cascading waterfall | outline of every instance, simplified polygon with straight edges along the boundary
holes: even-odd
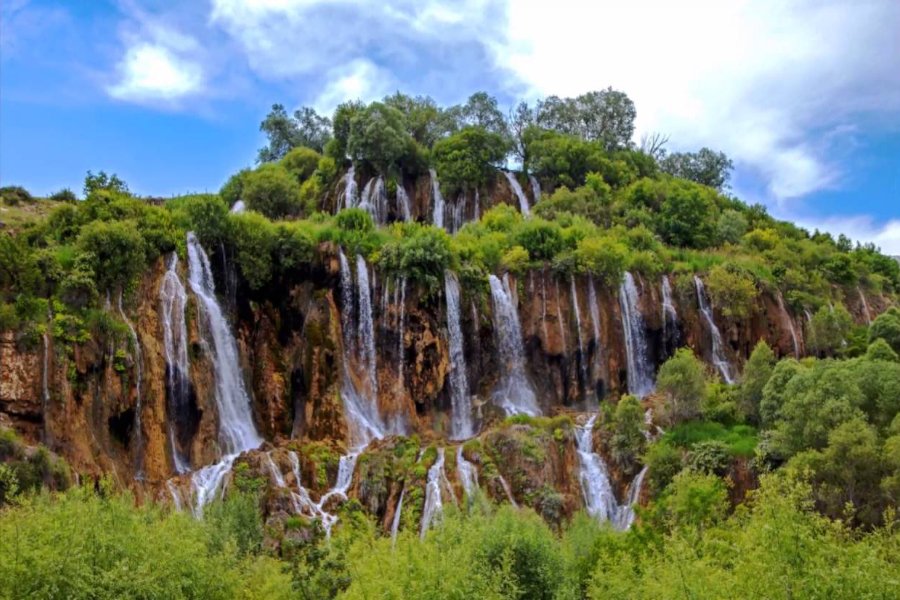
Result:
[[[639,308],[639,301],[638,294],[632,274],[626,271],[619,289],[619,301],[622,314],[627,364],[627,380],[629,393],[641,398],[652,392],[654,387],[653,370],[648,358],[645,328]]]
[[[663,338],[667,354],[673,354],[678,341],[677,313],[673,302],[671,286],[667,275],[663,275],[661,287],[662,291],[662,312]]]
[[[596,295],[595,286],[593,278],[589,275],[588,283],[589,291],[589,304],[590,308],[593,332],[596,350],[595,355],[595,362],[600,365],[600,359],[602,347],[601,343],[600,318],[599,306]]]
[[[366,446],[372,439],[384,437],[384,427],[378,411],[376,389],[372,383],[375,378],[374,363],[374,327],[372,321],[368,274],[361,256],[357,262],[357,289],[360,312],[358,333],[354,329],[353,311],[355,294],[351,269],[342,249],[339,254],[341,273],[341,293],[343,308],[341,317],[342,323],[344,348],[343,375],[341,394],[349,430],[351,447],[358,450]],[[351,373],[352,361],[358,338],[361,338],[359,345],[365,356],[365,361],[367,385],[363,391],[358,390]]]
[[[398,503],[393,516],[391,528],[392,546],[396,543],[397,534],[398,534],[406,488],[406,484],[404,482],[404,487],[402,488]]]
[[[558,279],[554,278],[554,282],[557,310],[557,315],[558,327],[563,350],[565,353],[566,343],[565,328],[563,323],[562,306]]]
[[[458,196],[456,201],[452,207],[451,212],[451,220],[449,232],[452,234],[458,232],[465,223],[468,205],[467,196],[463,191]]]
[[[510,503],[514,508],[518,508],[518,505],[512,493],[511,487],[509,485],[506,479],[502,475],[498,473],[497,476],[504,491]]]
[[[428,471],[426,487],[426,494],[421,525],[420,538],[424,539],[426,532],[434,520],[441,517],[442,513],[441,483],[444,466],[444,448],[440,446],[437,450],[437,459]]]
[[[351,208],[356,206],[358,202],[357,191],[357,187],[355,179],[355,164],[347,172],[344,177],[344,184],[343,191],[338,195],[337,212],[345,208]]]
[[[505,286],[495,275],[489,275],[489,282],[492,296],[494,325],[501,371],[499,384],[493,395],[495,403],[509,415],[523,413],[534,416],[541,414],[525,369],[524,346],[522,340],[518,315],[512,301],[512,294],[508,287],[508,279]]]
[[[456,457],[458,477],[463,487],[465,493],[467,497],[471,497],[478,488],[478,475],[476,467],[470,462],[466,460],[463,454],[463,447],[461,444],[457,449]]]
[[[602,521],[607,520],[617,529],[627,529],[633,521],[634,517],[633,505],[638,499],[641,485],[646,474],[646,467],[634,478],[625,505],[618,504],[611,484],[607,467],[602,458],[593,449],[593,429],[597,416],[593,413],[584,425],[576,427],[576,444],[579,460],[579,477],[586,509],[590,515]]]
[[[866,319],[868,324],[871,324],[872,320],[871,315],[866,298],[859,286],[857,286],[857,290]]]
[[[399,307],[400,311],[399,316],[398,356],[397,392],[399,397],[402,395],[404,387],[403,370],[404,362],[404,352],[405,342],[404,338],[405,314],[405,300],[407,279],[404,276],[401,281]]]
[[[183,503],[180,494],[170,479],[166,483],[167,490],[168,490],[172,499],[173,505],[177,512],[183,512]]]
[[[464,340],[460,322],[460,306],[459,302],[460,292],[459,283],[455,274],[448,270],[444,277],[447,308],[447,321],[449,336],[450,364],[451,420],[451,439],[467,439],[475,435],[471,413],[472,409],[469,394],[464,351]]]
[[[573,306],[573,311],[575,316],[578,340],[579,345],[578,349],[580,357],[580,372],[583,386],[587,387],[588,383],[588,379],[586,356],[585,347],[581,327],[580,311],[577,293],[577,288],[573,275],[570,279],[570,283]]]
[[[397,189],[397,202],[399,206],[400,212],[402,214],[404,221],[409,222],[412,220],[409,202],[409,198],[404,187],[401,182],[398,182]]]
[[[363,190],[360,200],[359,207],[367,211],[373,218],[376,225],[383,225],[387,223],[387,197],[383,176],[379,176],[369,180]]]
[[[530,209],[528,200],[523,191],[516,177],[509,171],[504,171],[504,174],[508,181],[512,190],[519,201],[520,211],[524,217],[530,216]]]
[[[242,214],[245,210],[245,202],[242,200],[237,200],[231,208],[230,211],[233,214]]]
[[[165,356],[167,372],[167,411],[169,415],[168,429],[174,466],[177,473],[181,475],[190,471],[190,463],[182,453],[175,439],[175,428],[171,418],[183,413],[189,401],[189,389],[190,373],[187,350],[187,337],[185,319],[185,309],[188,296],[177,272],[178,258],[174,251],[170,256],[167,270],[163,277],[160,289],[160,299],[163,327]]]
[[[435,170],[432,168],[429,169],[432,191],[432,208],[433,214],[432,221],[434,225],[440,228],[444,228],[444,216],[445,204]]]
[[[533,192],[534,200],[536,205],[541,199],[541,188],[540,184],[537,179],[534,175],[530,175],[529,178]]]
[[[793,321],[786,308],[783,298],[782,293],[778,290],[776,297],[782,317],[789,330],[791,336],[795,357],[800,358],[800,350],[797,336]]]
[[[117,298],[117,308],[130,333],[134,347],[135,357],[135,373],[136,403],[133,427],[136,436],[135,443],[136,452],[135,455],[136,469],[135,478],[139,480],[143,479],[143,438],[141,417],[142,409],[142,390],[143,368],[142,352],[140,343],[138,337],[134,328],[124,312],[122,305],[122,292],[120,291]]]
[[[546,322],[546,294],[545,275],[542,269],[541,284],[541,324],[545,342],[549,347],[549,339]]]
[[[694,278],[699,307],[712,337],[712,355],[713,361],[726,383],[730,384],[734,382],[730,364],[727,359],[724,352],[724,343],[719,330],[716,325],[706,296],[704,284],[700,278],[695,275]]]
[[[224,454],[220,462],[206,467],[193,474],[192,483],[197,499],[194,509],[200,511],[214,496],[238,454],[258,447],[263,441],[254,427],[249,398],[241,374],[236,341],[223,315],[215,293],[215,286],[208,257],[192,231],[187,237],[189,265],[189,282],[198,304],[201,343],[212,361],[215,385],[215,395],[219,418],[219,445]]]

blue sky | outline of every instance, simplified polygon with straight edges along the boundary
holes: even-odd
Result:
[[[375,3],[356,0],[216,0],[176,3],[147,0],[72,2],[4,0],[0,12],[0,183],[23,185],[39,194],[68,186],[78,191],[87,169],[117,172],[137,193],[159,195],[218,189],[231,172],[251,164],[262,141],[257,127],[271,104],[310,105],[327,112],[344,99],[372,100],[396,90],[432,96],[442,104],[460,103],[473,91],[487,90],[507,105],[552,94],[571,95],[611,85],[630,94],[638,109],[637,134],[658,131],[669,134],[671,150],[722,149],[736,161],[732,191],[744,200],[766,204],[774,215],[878,244],[886,251],[900,255],[900,36],[896,35],[900,4],[893,0],[830,1],[696,0],[687,4],[650,0],[585,3],[579,0],[552,2],[385,0]]]

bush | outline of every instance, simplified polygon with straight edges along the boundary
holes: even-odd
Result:
[[[605,425],[610,435],[609,442],[609,450],[612,458],[616,465],[627,472],[633,472],[639,457],[643,455],[647,445],[646,432],[646,426],[644,420],[644,411],[638,399],[631,395],[625,395],[619,400],[611,422]]]
[[[550,260],[563,249],[563,240],[561,228],[555,223],[545,221],[537,216],[520,222],[514,231],[512,238],[514,244],[521,246],[526,250],[531,258],[539,261]]]
[[[116,222],[94,221],[83,227],[76,244],[85,255],[86,263],[90,268],[101,291],[113,291],[127,286],[145,267],[145,243],[134,222]]]
[[[444,231],[436,227],[409,224],[402,228],[402,236],[391,240],[384,244],[380,252],[379,264],[386,272],[399,277],[405,277],[419,285],[427,294],[442,289],[444,272],[450,265],[450,246],[449,235]]]
[[[699,416],[701,403],[706,394],[707,383],[705,366],[700,360],[696,358],[691,350],[686,348],[682,348],[676,351],[675,355],[662,365],[657,376],[657,391],[664,395],[665,401],[661,416],[664,422],[671,426]]]
[[[730,209],[723,212],[718,221],[717,228],[719,239],[723,242],[734,244],[738,244],[746,233],[749,226],[747,219],[740,212]]]
[[[657,495],[662,492],[675,476],[682,468],[682,462],[681,451],[673,445],[664,440],[660,440],[650,444],[643,458],[643,462],[648,468],[648,484],[652,495]]]
[[[72,190],[68,188],[64,188],[54,193],[50,196],[50,200],[58,202],[63,202],[73,204],[77,203],[77,198],[75,194]]]
[[[321,156],[316,151],[306,147],[299,146],[290,150],[279,162],[288,172],[296,178],[298,183],[302,183],[311,177],[318,167]]]
[[[710,440],[700,442],[694,445],[687,457],[687,467],[693,471],[700,473],[716,475],[723,475],[726,471],[730,463],[730,455],[728,446],[724,442],[717,440]]]
[[[831,355],[841,350],[850,334],[852,323],[852,318],[844,306],[839,303],[831,307],[823,306],[814,314],[811,322],[807,323],[807,345],[814,353]]]
[[[879,338],[869,344],[866,354],[866,359],[871,361],[875,360],[897,362],[900,358],[897,353],[888,344],[883,338]]]
[[[247,209],[258,212],[272,219],[282,218],[288,216],[298,216],[302,214],[303,206],[300,184],[285,168],[278,164],[267,163],[248,173],[243,177],[241,198],[246,203]]]
[[[745,319],[755,310],[755,303],[758,293],[752,276],[743,269],[731,263],[717,266],[710,270],[706,283],[706,287],[716,307],[724,317],[734,319]]]
[[[226,208],[229,209],[238,201],[242,198],[245,179],[248,174],[253,171],[245,168],[230,177],[218,193],[226,204]]]
[[[772,375],[776,361],[774,353],[764,340],[759,340],[744,368],[741,385],[737,392],[738,406],[744,418],[750,421],[758,422],[760,406],[762,400],[764,387]]]
[[[508,150],[506,142],[501,136],[478,127],[467,127],[452,135],[438,140],[433,146],[432,157],[436,170],[440,177],[441,185],[446,194],[453,194],[461,190],[486,186],[499,165],[503,162]]]
[[[34,199],[30,193],[21,186],[7,186],[0,188],[0,200],[8,206],[16,206],[22,203],[33,203]]]
[[[521,246],[514,246],[507,251],[503,256],[500,263],[502,268],[506,271],[516,274],[521,274],[527,269],[530,258],[527,250]]]
[[[203,194],[190,197],[183,206],[189,221],[189,229],[195,233],[203,246],[208,247],[216,247],[220,242],[231,239],[231,221],[229,217],[229,207],[221,196],[212,194]]]
[[[877,316],[872,322],[869,328],[868,338],[870,343],[878,339],[882,339],[886,341],[894,351],[900,353],[900,310],[895,307],[890,307],[887,311]]]
[[[588,237],[578,242],[575,256],[579,269],[589,273],[608,286],[613,287],[617,286],[620,282],[625,269],[628,256],[627,248],[621,243],[610,237]]]
[[[273,252],[275,248],[277,232],[275,225],[259,214],[249,213],[231,215],[231,221],[234,233],[233,237],[237,263],[250,288],[256,290],[261,288],[271,281],[273,276]]]

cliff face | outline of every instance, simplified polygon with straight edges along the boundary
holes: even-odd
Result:
[[[189,498],[190,477],[177,477],[176,454],[182,454],[193,470],[219,459],[219,419],[211,350],[202,340],[197,304],[189,290],[185,319],[190,378],[184,402],[176,403],[171,396],[172,366],[167,362],[160,291],[166,268],[161,260],[141,278],[135,290],[124,298],[124,312],[136,331],[140,353],[127,341],[96,337],[82,343],[53,342],[29,347],[9,333],[0,340],[0,418],[32,442],[43,441],[85,476],[111,475],[120,486],[133,488],[139,496],[169,497],[166,481]],[[314,265],[254,293],[235,276],[221,248],[210,258],[237,343],[243,379],[250,395],[256,428],[268,444],[236,460],[277,488],[268,459],[272,458],[288,487],[296,487],[296,473],[315,501],[336,484],[340,457],[349,451],[349,430],[341,389],[366,379],[367,367],[357,353],[344,348],[344,339],[357,340],[359,324],[347,317],[337,248],[323,244]],[[451,365],[446,303],[442,292],[384,278],[369,265],[378,411],[389,437],[369,445],[361,455],[346,492],[390,530],[404,488],[409,514],[423,511],[423,486],[435,457],[426,452],[422,462],[413,461],[420,445],[447,444],[452,403],[450,385]],[[524,344],[525,372],[545,416],[575,411],[618,398],[628,387],[627,326],[619,291],[585,277],[561,278],[546,267],[508,278]],[[465,367],[479,438],[466,444],[464,456],[478,469],[480,485],[489,496],[533,505],[550,520],[558,520],[583,506],[574,431],[570,423],[500,425],[504,416],[490,398],[506,365],[499,354],[491,294],[486,291],[463,289],[460,299],[460,325],[464,343]],[[634,275],[641,342],[653,372],[678,347],[687,345],[712,366],[714,349],[710,327],[701,311],[696,291],[677,289],[671,294],[676,322],[665,319],[661,279],[651,280]],[[722,337],[724,358],[737,373],[758,340],[765,339],[780,356],[806,353],[803,320],[787,313],[773,293],[763,290],[751,318],[731,322],[712,312]],[[887,308],[889,300],[871,294],[864,300],[853,290],[845,290],[846,305],[859,324]],[[426,218],[431,208],[431,181],[405,182],[415,218]],[[442,494],[461,503],[465,497],[457,469],[456,447],[447,446],[445,471],[450,479]],[[502,176],[478,206],[481,211],[498,202],[518,203]],[[279,520],[296,499],[275,490],[267,496],[267,512]],[[628,482],[614,473],[616,493],[621,502]],[[466,201],[467,219],[475,215],[474,193]]]

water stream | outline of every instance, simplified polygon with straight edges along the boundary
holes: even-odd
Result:
[[[734,382],[731,366],[725,354],[724,347],[724,343],[719,330],[714,321],[711,308],[710,308],[706,294],[704,285],[701,279],[695,275],[694,280],[700,310],[712,338],[712,355],[713,363],[719,371],[726,383],[730,384]]]
[[[627,377],[629,393],[641,398],[652,392],[654,388],[654,379],[653,368],[649,361],[645,327],[639,308],[639,298],[633,277],[630,272],[625,271],[619,291],[619,301],[622,314],[627,364]]]
[[[530,208],[528,200],[523,191],[522,188],[517,179],[512,172],[508,171],[503,172],[509,183],[512,190],[519,201],[520,211],[524,217],[530,216]]]
[[[469,394],[464,348],[464,339],[461,327],[460,302],[460,291],[458,279],[454,273],[447,270],[444,278],[447,309],[447,321],[449,337],[450,363],[450,371],[449,378],[451,397],[451,439],[468,439],[475,434],[472,419],[472,409]]]
[[[518,314],[512,301],[512,295],[507,280],[502,283],[495,275],[490,275],[489,280],[494,308],[493,312],[494,328],[497,344],[500,373],[499,383],[493,394],[494,402],[508,414],[523,413],[534,416],[542,414],[538,407],[535,394],[528,379],[525,367],[524,346],[522,340]]]

